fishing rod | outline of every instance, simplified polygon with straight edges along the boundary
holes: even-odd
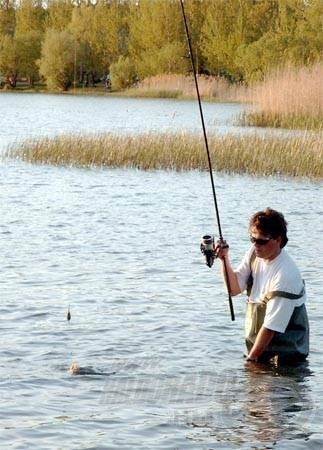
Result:
[[[183,0],[180,1],[183,19],[187,41],[192,68],[195,85],[203,133],[206,152],[207,152],[208,165],[214,202],[217,223],[218,229],[220,246],[224,241],[221,226],[219,211],[213,176],[212,165],[209,148],[205,124],[201,101],[195,64],[194,60],[190,35]],[[235,318],[231,293],[227,264],[225,258],[223,259],[224,267],[224,271],[228,295],[231,318],[233,322]],[[214,245],[212,236],[204,236],[204,241],[209,245],[211,245],[212,249],[208,254],[206,252],[207,261],[207,265],[211,266],[213,262],[212,258],[214,253],[213,247]]]

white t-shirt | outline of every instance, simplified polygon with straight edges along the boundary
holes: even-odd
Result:
[[[294,294],[299,294],[303,288],[303,281],[296,265],[292,259],[283,248],[280,254],[274,259],[269,261],[256,257],[252,264],[253,280],[253,284],[249,300],[250,302],[259,303],[266,294],[272,291],[283,291]],[[306,301],[306,293],[300,299],[289,299],[281,297],[276,297],[272,299],[267,303],[265,319],[263,325],[267,328],[274,331],[284,333],[288,324],[295,307],[300,306]],[[253,245],[246,253],[241,263],[236,271],[239,285],[242,293],[246,289],[248,280],[250,273],[250,259],[254,249]]]

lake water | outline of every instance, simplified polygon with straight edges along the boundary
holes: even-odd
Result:
[[[152,99],[136,99],[115,97],[29,94],[0,93],[1,131],[0,145],[13,142],[27,137],[50,136],[68,133],[85,133],[108,132],[121,133],[166,132],[181,129],[192,131],[200,131],[199,112],[195,103],[190,101],[180,101]],[[225,133],[232,129],[232,120],[243,110],[240,104],[222,104],[220,109],[210,102],[204,105],[205,120],[209,131],[215,131]],[[233,127],[237,130],[243,130],[243,127]]]
[[[323,445],[322,291],[322,183],[214,173],[224,237],[230,242],[232,261],[236,265],[248,247],[247,221],[252,212],[269,205],[284,212],[289,224],[289,251],[297,262],[306,281],[311,329],[311,354],[307,366],[286,371],[246,365],[243,358],[244,296],[234,298],[236,322],[230,320],[227,297],[216,263],[212,269],[206,267],[199,249],[200,235],[217,232],[208,173],[194,172],[82,169],[33,165],[19,161],[1,160],[0,164],[1,238],[0,262],[1,328],[0,366],[0,449],[99,449],[321,449]],[[1,152],[12,142],[33,136],[102,131],[133,132],[184,129],[200,130],[195,102],[63,96],[0,94]],[[240,131],[231,124],[242,106],[206,104],[207,127],[219,131]],[[85,374],[72,377],[66,370],[74,360],[87,370]],[[71,322],[65,319],[70,306]]]

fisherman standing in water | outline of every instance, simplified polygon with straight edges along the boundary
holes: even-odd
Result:
[[[249,225],[250,238],[252,245],[245,255],[235,272],[230,265],[228,246],[224,240],[216,249],[217,255],[221,261],[223,277],[225,272],[224,263],[226,265],[231,295],[235,296],[247,290],[248,297],[245,328],[246,345],[248,350],[247,361],[265,362],[275,357],[277,362],[290,363],[304,361],[309,353],[309,324],[305,305],[306,295],[303,281],[296,265],[284,248],[288,241],[287,234],[287,224],[282,214],[268,207],[263,211],[259,211],[251,217]]]

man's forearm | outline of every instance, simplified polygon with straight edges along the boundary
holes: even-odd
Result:
[[[269,344],[273,338],[275,334],[275,331],[265,328],[267,327],[262,326],[257,336],[254,344],[247,358],[248,360],[252,360],[256,361],[262,354],[266,349]]]
[[[236,274],[233,270],[230,263],[229,259],[226,257],[221,259],[221,268],[223,277],[230,291],[230,294],[234,296],[239,294],[242,292],[241,291]]]

